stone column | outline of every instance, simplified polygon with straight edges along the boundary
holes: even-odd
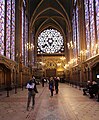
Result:
[[[19,85],[22,85],[22,7],[21,6],[22,2],[19,0],[17,0],[16,3],[16,19],[15,17],[16,21],[16,24],[15,22],[16,27],[15,42],[15,56],[16,54],[15,59],[18,64],[18,71],[19,71],[16,77],[17,80],[18,78],[18,81],[17,81]]]

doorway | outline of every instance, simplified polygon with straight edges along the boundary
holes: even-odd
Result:
[[[56,75],[56,69],[46,69],[46,77],[55,77]]]
[[[11,84],[11,70],[4,64],[0,64],[0,89],[5,89],[7,87],[5,86],[10,86]]]

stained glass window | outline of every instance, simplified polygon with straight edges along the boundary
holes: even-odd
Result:
[[[24,63],[25,61],[25,55],[24,57],[25,53],[24,53],[25,51],[24,48],[25,50],[24,46],[24,44],[26,48],[27,46],[24,42],[24,8],[22,8],[22,59]]]
[[[11,25],[12,29],[11,27],[11,59],[14,60],[15,58],[15,0],[12,0],[12,11],[11,9],[12,14],[11,12],[12,16],[11,15],[12,18],[12,20],[11,23],[12,21]]]
[[[15,58],[15,0],[7,0],[7,6],[6,21],[6,56],[10,59],[14,60]]]
[[[95,12],[94,9],[94,0],[90,0],[89,2],[89,0],[85,0],[84,2],[85,8],[85,20],[86,34],[86,48],[88,52],[87,53],[87,58],[88,58],[96,54],[95,48],[94,47],[96,43],[95,40],[95,26],[94,15],[95,17],[94,12]]]
[[[92,55],[96,54],[94,50],[95,48],[94,47],[96,43],[95,42],[95,27],[94,14],[94,0],[90,0],[89,2],[89,6],[90,16],[90,33],[91,47],[91,55],[94,56]]]
[[[25,51],[25,65],[29,64],[28,63],[28,51],[30,48],[30,43],[28,43],[28,20],[26,15],[25,17],[25,43],[28,44],[28,47],[24,47],[26,48]]]
[[[25,0],[23,2],[22,15],[22,59],[24,64],[27,65],[28,65],[28,51],[29,47],[28,38],[28,20],[26,15],[26,11],[25,6],[26,8],[26,4]]]
[[[76,19],[77,31],[77,57],[80,52],[80,48],[79,41],[80,43],[79,34],[79,21],[78,10],[78,6],[76,6]],[[74,42],[74,44],[75,44],[75,43]]]
[[[95,0],[96,5],[95,3],[96,13],[96,23],[97,35],[97,42],[98,52],[99,54],[99,0]]]
[[[88,4],[88,0],[85,0],[84,5],[85,3],[85,17],[86,31],[86,47],[88,52],[87,53],[87,57],[90,57],[90,34],[89,21],[90,21],[89,18],[89,11]]]
[[[4,0],[0,0],[0,54],[4,55],[4,24],[5,10],[5,1]]]
[[[10,49],[11,41],[10,43],[11,35],[11,0],[8,0],[7,3],[7,10],[6,23],[6,34],[7,32],[6,37],[6,55],[9,59],[10,57],[10,51],[11,53]]]
[[[73,17],[72,21],[73,33],[73,44],[74,42],[73,55],[75,55],[77,58],[76,54],[77,56],[76,47],[76,17],[75,10],[73,10]]]
[[[79,22],[78,9],[77,1],[75,0],[74,4],[73,15],[72,21],[73,35],[73,55],[75,60],[78,56],[80,52],[80,48],[79,41],[80,43],[79,38]]]
[[[63,39],[63,35],[62,37],[61,33],[54,29],[47,29],[42,32],[40,34],[38,38],[38,54],[41,53],[50,53],[48,54],[55,53],[62,53],[60,52],[64,51]]]
[[[34,35],[35,34],[31,33],[31,46],[32,52],[31,50],[32,54],[32,61],[31,59],[33,66],[34,64],[34,56],[35,58],[34,53],[35,55],[34,51],[35,53],[34,48]]]

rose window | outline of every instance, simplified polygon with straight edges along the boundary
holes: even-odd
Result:
[[[64,51],[63,38],[64,37],[60,34],[61,33],[56,30],[52,29],[48,29],[46,30],[45,30],[39,35],[38,40],[38,47],[37,51],[38,49],[38,54],[41,53],[51,53],[49,54],[54,53],[60,53]]]

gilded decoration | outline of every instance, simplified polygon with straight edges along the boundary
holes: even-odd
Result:
[[[45,65],[47,69],[52,69],[56,68],[56,64],[55,61],[48,60],[47,62],[46,60],[46,65]]]
[[[47,69],[54,69],[63,68],[64,67],[64,63],[61,59],[60,60],[61,56],[49,57],[45,56],[47,57],[42,56],[44,57],[38,57],[37,60],[39,63],[43,63],[42,66]],[[63,71],[63,70],[62,69],[62,71]]]

